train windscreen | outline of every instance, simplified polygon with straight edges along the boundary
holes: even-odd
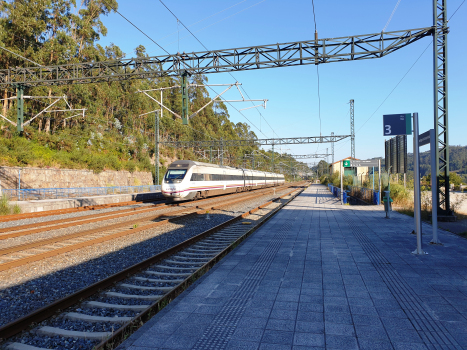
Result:
[[[168,180],[182,179],[185,177],[187,170],[179,169],[169,169],[166,174],[165,178]]]

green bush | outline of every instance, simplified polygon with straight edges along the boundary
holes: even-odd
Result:
[[[405,205],[410,199],[410,194],[404,186],[399,184],[391,184],[390,187],[390,196],[393,200],[395,204],[401,205]],[[383,189],[387,191],[387,187]]]
[[[0,198],[0,215],[8,215],[12,213],[14,214],[18,214],[21,213],[21,208],[16,204],[13,206],[12,207],[9,203],[9,201],[6,195],[2,195]]]

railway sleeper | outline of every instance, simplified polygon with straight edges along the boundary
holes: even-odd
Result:
[[[165,260],[165,263],[179,265],[198,265],[200,266],[204,264],[204,261],[183,261],[169,260]]]
[[[146,300],[156,300],[160,299],[164,295],[136,295],[128,294],[117,292],[107,292],[103,293],[108,297],[113,297],[125,299],[129,299]]]
[[[112,332],[90,332],[76,331],[66,330],[55,327],[44,326],[36,330],[36,334],[49,336],[53,337],[55,336],[68,337],[86,339],[101,340],[109,338],[112,334]]]
[[[144,271],[144,273],[152,275],[162,276],[179,277],[187,277],[191,275],[191,273],[171,273],[155,271],[149,270]]]
[[[194,252],[189,252],[183,251],[185,252],[180,252],[179,254],[187,255],[189,256],[185,258],[190,258],[188,257],[192,256],[196,257],[194,256],[204,255],[206,257],[211,257],[215,256],[215,252],[214,254],[202,254]]]
[[[47,349],[38,347],[20,343],[12,343],[8,345],[7,345],[6,349],[13,350],[49,350]]]
[[[176,259],[186,260],[188,259],[193,260],[197,260],[201,261],[206,262],[210,260],[210,257],[191,257],[176,255],[178,256],[174,256],[171,258]]]
[[[183,270],[192,271],[197,269],[199,267],[176,267],[164,265],[158,265],[154,267],[158,268],[172,270]]]
[[[180,283],[184,281],[184,279],[172,279],[174,280],[166,279],[155,279],[140,277],[135,276],[131,278],[139,281],[155,283]]]
[[[135,305],[117,304],[113,304],[95,301],[90,301],[81,304],[81,307],[88,308],[112,309],[119,310],[141,311],[143,311],[149,307],[151,305]]]
[[[232,240],[228,238],[222,237],[217,237],[219,238],[210,239],[203,242],[210,244],[212,243],[217,244],[219,243],[222,244],[224,243],[227,244],[231,242]]]
[[[205,253],[211,253],[214,255],[219,252],[222,250],[217,248],[215,249],[205,249],[208,247],[202,247],[196,248],[198,247],[194,247],[189,249],[189,252],[193,252],[198,254]]]
[[[116,285],[120,288],[133,289],[140,290],[157,291],[161,291],[166,292],[171,290],[175,287],[149,287],[145,286],[135,285],[124,283]]]
[[[64,315],[64,318],[75,321],[83,321],[91,323],[98,322],[106,322],[119,323],[123,323],[131,321],[134,317],[129,317],[121,316],[123,317],[113,316],[114,317],[106,316],[95,316],[84,314],[73,312],[69,312]]]

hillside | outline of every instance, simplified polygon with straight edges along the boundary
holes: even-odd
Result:
[[[27,88],[24,95],[34,96],[25,100],[25,122],[38,115],[31,123],[25,126],[23,135],[18,134],[15,127],[9,121],[16,122],[16,91],[12,88],[1,91],[2,109],[1,113],[7,120],[0,118],[0,166],[30,166],[92,169],[97,172],[107,169],[117,169],[154,171],[154,149],[155,115],[149,112],[160,108],[157,103],[138,91],[180,85],[180,77],[150,77],[145,79],[91,84]],[[80,10],[76,12],[75,2],[68,0],[36,2],[27,1],[0,1],[0,46],[19,54],[34,62],[44,66],[78,62],[91,62],[136,56],[141,57],[147,56],[145,47],[136,43],[133,52],[126,55],[117,45],[101,46],[98,40],[108,32],[101,20],[119,6],[115,0],[105,1],[91,0],[82,3]],[[181,120],[165,111],[160,123],[161,140],[200,140],[257,139],[256,135],[247,123],[232,123],[224,102],[216,102],[203,110],[191,120],[189,126],[182,125]],[[204,149],[174,149],[170,147],[161,147],[161,173],[169,161],[179,158],[209,161]],[[204,86],[189,87],[189,110],[193,113],[211,100],[208,91]],[[225,165],[242,165],[245,154],[252,154],[258,147],[225,147],[224,161]],[[163,102],[165,106],[181,115],[181,93],[179,89],[164,90]],[[30,66],[34,64],[2,50],[0,56],[0,67]],[[51,110],[76,109],[86,109],[85,116],[75,112],[41,112],[55,100],[53,96],[67,96],[67,103],[61,99]],[[191,83],[201,85],[208,82],[207,76],[195,75],[190,78]],[[268,169],[267,152],[261,151],[262,159],[256,167]],[[160,93],[148,92],[160,100]],[[296,162],[290,156],[287,164]],[[219,153],[214,149],[215,156]]]
[[[454,172],[460,175],[467,175],[467,146],[450,146],[450,172]],[[431,169],[430,162],[430,153],[431,152],[427,151],[420,154],[420,168],[421,176],[426,176],[424,175],[430,174]],[[409,152],[408,157],[408,171],[413,173],[413,154]]]

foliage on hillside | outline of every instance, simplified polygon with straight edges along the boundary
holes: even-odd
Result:
[[[153,170],[155,120],[154,113],[144,114],[159,109],[158,104],[137,91],[180,85],[180,77],[151,77],[146,79],[104,83],[60,86],[41,86],[28,89],[25,95],[50,97],[66,95],[69,105],[75,109],[86,108],[85,118],[79,116],[71,117],[77,112],[60,112],[42,113],[25,128],[24,137],[16,134],[16,128],[3,119],[0,119],[0,165],[76,168],[87,168],[99,171],[106,169]],[[100,19],[118,8],[116,0],[87,0],[77,4],[72,0],[47,0],[43,1],[21,0],[0,1],[0,45],[42,65],[51,65],[69,63],[118,59],[126,56],[119,47],[113,44],[103,48],[98,42],[108,32]],[[181,120],[165,111],[160,123],[161,140],[200,140],[257,139],[247,123],[232,123],[225,105],[221,102],[215,102],[190,120],[190,126],[182,126]],[[257,151],[265,157],[269,153],[254,147],[233,147],[225,149],[224,164],[241,165],[244,155]],[[173,149],[169,147],[161,147],[162,167],[165,160],[180,158],[209,161],[194,149]],[[211,100],[206,87],[189,87],[190,112],[197,110]],[[51,98],[25,99],[25,121],[31,119],[55,100]],[[181,94],[179,89],[164,90],[163,102],[168,108],[181,115]],[[35,65],[2,50],[0,56],[0,66],[4,68]],[[2,114],[12,121],[16,120],[16,100],[3,100]],[[147,57],[145,47],[139,44],[129,56]],[[2,90],[2,100],[17,96],[13,88]],[[206,84],[208,80],[206,76],[191,76],[191,83]],[[61,100],[51,109],[63,109],[67,105]],[[150,92],[154,98],[160,100],[160,92]],[[265,160],[260,168],[270,168]],[[291,158],[288,163],[296,163]]]
[[[450,172],[454,172],[458,174],[467,175],[467,146],[450,146],[449,160],[450,168]],[[429,175],[431,170],[430,163],[430,151],[425,151],[427,152],[420,153],[420,168],[421,176]],[[408,170],[413,172],[413,154],[409,152],[408,157]]]

